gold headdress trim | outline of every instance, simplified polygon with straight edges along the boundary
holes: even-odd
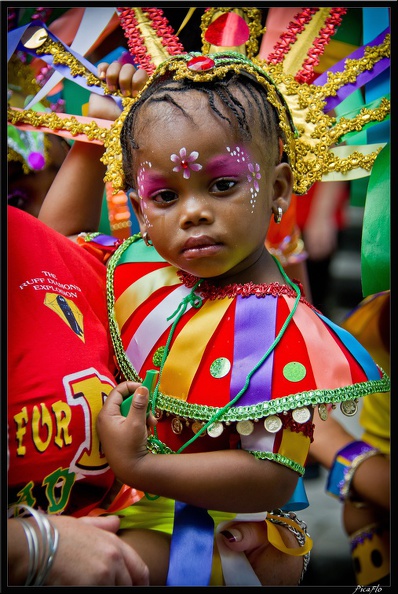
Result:
[[[211,47],[205,40],[206,32],[219,16],[227,12],[236,12],[247,24],[250,33],[243,52],[251,58],[251,63],[240,54],[229,53],[228,61],[222,62],[220,53],[212,54],[216,65],[213,71],[196,72],[194,80],[210,80],[229,71],[244,71],[255,76],[266,90],[268,98],[278,110],[281,125],[286,137],[285,150],[289,157],[293,169],[295,181],[294,190],[297,194],[306,193],[313,183],[338,173],[345,174],[359,170],[357,177],[361,177],[361,170],[370,171],[378,154],[384,145],[380,143],[375,149],[341,144],[346,133],[362,129],[370,123],[383,121],[390,114],[390,101],[385,97],[375,106],[362,108],[353,119],[337,119],[324,113],[325,99],[335,95],[344,85],[355,82],[361,73],[372,69],[377,62],[390,56],[390,36],[386,35],[383,42],[378,46],[366,47],[362,58],[345,60],[344,72],[329,73],[324,87],[299,81],[290,71],[294,72],[296,65],[290,56],[295,55],[299,44],[306,53],[309,39],[324,26],[327,30],[329,17],[337,23],[338,13],[345,9],[303,9],[299,14],[304,24],[297,38],[288,43],[292,46],[286,51],[279,48],[268,62],[255,55],[258,47],[256,38],[262,32],[259,8],[245,8],[213,7],[204,12],[202,22],[203,54]],[[103,143],[106,149],[103,160],[107,167],[105,181],[111,182],[116,194],[123,186],[123,178],[119,137],[121,128],[128,111],[136,98],[121,98],[124,113],[111,125],[107,122],[74,116],[60,117],[55,114],[41,114],[25,110],[8,109],[8,122],[14,124],[45,128],[62,134],[62,130],[73,136],[84,135],[91,141]],[[152,51],[157,55],[152,56],[151,67],[162,58],[166,57],[150,80],[169,69],[177,78],[192,77],[191,71],[186,67],[187,55],[171,57],[180,51],[178,39],[170,33],[167,23],[157,8],[119,8],[121,23],[134,41],[134,49],[139,45],[144,53]],[[54,56],[54,60],[66,65],[78,75],[87,79],[88,84],[101,87],[105,93],[109,94],[103,83],[91,73],[85,73],[74,57],[60,44],[48,37],[41,49]],[[160,39],[161,47],[155,43],[154,37]],[[225,53],[225,48],[216,47],[217,51]],[[293,38],[292,30],[287,33]]]

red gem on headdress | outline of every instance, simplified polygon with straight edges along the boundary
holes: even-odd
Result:
[[[205,33],[205,40],[212,45],[223,47],[233,47],[241,45],[247,42],[250,37],[250,29],[244,18],[233,12],[229,13],[225,13],[218,17],[208,28]]]
[[[215,62],[210,58],[206,56],[202,55],[201,56],[197,56],[191,59],[187,62],[187,66],[190,70],[197,71],[204,71],[212,69],[215,65]]]

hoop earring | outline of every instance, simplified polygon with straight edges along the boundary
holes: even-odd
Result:
[[[153,244],[149,237],[148,232],[145,232],[141,234],[142,238],[147,247],[153,246]]]
[[[281,207],[278,207],[277,209],[277,213],[274,213],[274,220],[276,224],[280,224],[282,219],[283,213],[283,211]]]

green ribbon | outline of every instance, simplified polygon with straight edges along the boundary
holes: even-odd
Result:
[[[361,261],[362,292],[364,297],[390,288],[390,145],[388,144],[382,149],[375,162],[369,180],[364,212],[362,236]]]

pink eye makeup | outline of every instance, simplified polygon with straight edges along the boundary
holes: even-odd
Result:
[[[152,164],[148,161],[146,161],[141,164],[137,174],[137,178],[138,194],[140,199],[143,203],[152,195],[161,189],[167,186],[168,182],[164,176],[147,170],[152,169]]]
[[[230,155],[221,155],[213,158],[208,161],[205,166],[205,171],[208,176],[212,178],[225,177],[234,177],[238,176],[245,175],[247,170],[247,166],[244,162],[238,163],[234,160],[232,160]]]

